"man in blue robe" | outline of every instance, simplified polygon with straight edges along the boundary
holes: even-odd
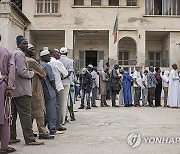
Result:
[[[42,84],[44,95],[45,100],[46,112],[45,120],[48,125],[48,128],[50,132],[50,135],[54,135],[61,134],[64,132],[58,131],[56,129],[57,111],[57,107],[56,90],[55,79],[51,66],[47,63],[50,62],[50,52],[47,50],[43,50],[40,54],[41,60],[40,64],[42,68],[46,71],[46,77],[42,80]]]
[[[127,107],[132,106],[132,100],[131,87],[132,77],[130,76],[127,68],[124,69],[123,80],[123,94],[125,107]]]

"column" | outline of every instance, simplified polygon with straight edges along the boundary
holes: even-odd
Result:
[[[126,6],[126,0],[120,0],[119,2],[121,6]]]
[[[73,58],[73,30],[71,29],[67,29],[69,30],[65,30],[65,46],[68,50],[68,57]]]
[[[108,6],[109,5],[109,1],[107,0],[101,0],[101,6]]]
[[[117,59],[118,55],[118,43],[117,41],[115,45],[114,42],[114,38],[112,34],[113,31],[111,30],[109,30],[109,68],[111,69],[114,65],[115,64],[118,62],[118,57]]]
[[[91,0],[84,0],[84,6],[91,6]]]
[[[145,30],[138,30],[137,43],[137,54],[136,52],[137,60],[137,64],[143,67],[145,67],[145,58],[146,60],[145,56],[146,54],[145,43],[146,41]]]

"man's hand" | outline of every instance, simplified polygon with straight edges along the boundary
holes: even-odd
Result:
[[[6,90],[6,94],[5,92],[6,97],[12,97],[12,90]]]

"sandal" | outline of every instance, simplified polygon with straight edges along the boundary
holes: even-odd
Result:
[[[0,154],[5,154],[15,152],[17,150],[14,148],[8,147],[8,148],[0,151]]]

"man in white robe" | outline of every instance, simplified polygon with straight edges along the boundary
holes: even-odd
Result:
[[[168,99],[168,105],[171,107],[180,107],[180,80],[177,69],[177,64],[173,64],[172,66],[173,70],[171,70],[169,77],[169,84]]]

